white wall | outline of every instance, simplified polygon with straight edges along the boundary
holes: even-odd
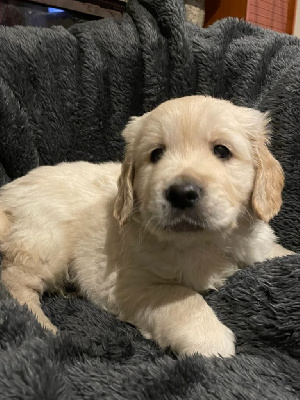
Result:
[[[297,0],[296,5],[296,11],[294,27],[294,35],[300,38],[300,1],[298,0]]]

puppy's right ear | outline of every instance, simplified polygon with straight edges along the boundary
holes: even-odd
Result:
[[[114,207],[114,216],[119,222],[120,226],[123,226],[128,220],[132,212],[134,203],[133,186],[135,171],[133,159],[133,148],[134,140],[141,127],[141,119],[144,117],[133,117],[122,132],[122,136],[123,136],[126,142],[125,155],[124,160],[122,164],[121,174],[118,181],[118,191],[117,196]]]
[[[133,197],[134,167],[132,157],[132,146],[127,144],[126,149],[125,157],[122,165],[121,174],[118,181],[118,191],[117,196],[114,207],[114,216],[118,221],[121,227],[125,224],[129,218],[132,211],[134,202]]]

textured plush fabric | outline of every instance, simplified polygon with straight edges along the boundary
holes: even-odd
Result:
[[[122,158],[123,148],[120,132],[131,115],[139,115],[169,98],[199,93],[232,100],[236,104],[250,106],[270,113],[274,133],[271,148],[285,169],[286,181],[282,211],[272,223],[282,243],[295,251],[299,250],[300,187],[300,42],[295,38],[264,30],[235,19],[223,20],[205,30],[184,21],[184,5],[178,0],[132,0],[128,6],[128,14],[119,20],[105,20],[78,25],[70,29],[0,28],[0,179],[2,184],[21,175],[39,165],[82,159],[96,162]],[[0,288],[0,399],[246,399],[298,399],[300,395],[300,257],[296,255],[250,267],[235,274],[219,292],[212,292],[205,296],[222,321],[233,330],[237,338],[237,355],[230,359],[205,359],[199,355],[180,359],[159,349],[154,343],[143,338],[135,328],[116,319],[81,298],[51,296],[43,298],[43,309],[62,332],[56,338],[41,328],[27,309],[16,304],[4,290]]]

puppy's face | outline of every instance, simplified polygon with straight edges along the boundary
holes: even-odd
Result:
[[[193,96],[167,101],[151,112],[133,120],[125,129],[123,134],[127,142],[127,151],[119,184],[119,194],[116,202],[115,215],[122,225],[133,213],[144,226],[158,233],[179,232],[225,231],[230,230],[237,225],[239,217],[250,210],[257,214],[259,218],[267,221],[280,209],[283,180],[282,171],[277,161],[271,156],[266,146],[267,120],[265,115],[255,110],[235,106],[229,102],[201,96]]]

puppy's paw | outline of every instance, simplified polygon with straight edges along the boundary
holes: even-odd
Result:
[[[191,355],[197,353],[202,355],[206,357],[210,357],[214,356],[227,358],[235,355],[235,336],[231,330],[221,323],[219,323],[214,329],[207,327],[206,330],[203,326],[202,332],[197,332],[192,341],[191,341],[179,351],[180,354]]]
[[[50,321],[47,321],[46,317],[45,320],[41,322],[39,321],[42,327],[48,331],[50,331],[53,335],[57,335],[58,333],[59,332],[57,327],[53,325]]]
[[[57,328],[53,325],[51,326],[53,327],[47,327],[48,331],[49,329],[53,335],[57,335],[59,332]]]

